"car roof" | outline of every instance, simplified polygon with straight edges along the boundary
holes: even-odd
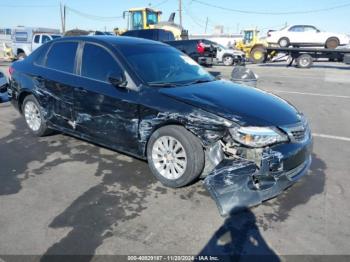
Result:
[[[164,44],[158,41],[156,41],[140,38],[124,36],[118,36],[102,35],[98,35],[96,36],[82,36],[64,37],[57,39],[56,39],[51,42],[73,41],[71,40],[78,41],[86,41],[100,43],[104,44],[103,43],[116,46],[121,45],[143,44],[155,44],[164,45]]]

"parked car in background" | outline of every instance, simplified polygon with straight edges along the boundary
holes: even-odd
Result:
[[[164,42],[167,41],[175,41],[175,39],[174,34],[170,31],[169,31],[162,29],[148,29],[146,30],[130,30],[125,32],[120,36],[125,36],[142,38],[152,40]]]
[[[199,64],[205,66],[212,66],[215,62],[216,61],[217,49],[215,46],[209,43],[205,43],[206,39],[198,39],[194,40],[186,40],[168,41],[164,42],[178,49],[189,56],[190,57]]]
[[[4,73],[0,71],[0,102],[4,101],[2,100],[7,100],[7,94],[8,82],[6,77]]]
[[[212,45],[212,46],[216,47],[216,62],[221,63],[222,63],[226,66],[231,66],[235,64],[243,64],[245,61],[245,53],[241,51],[224,47],[224,46],[212,41],[204,39],[203,42],[208,45]]]
[[[270,30],[268,33],[267,42],[270,44],[277,44],[281,47],[298,46],[320,46],[328,48],[335,48],[341,45],[349,44],[350,39],[347,35],[343,34],[322,31],[311,25],[292,25],[284,28],[278,31],[274,31]]]
[[[217,80],[188,56],[165,43],[136,38],[103,36],[95,37],[84,36],[58,39],[45,44],[24,60],[13,63],[10,69],[11,74],[10,91],[12,104],[22,113],[29,128],[34,135],[41,136],[47,134],[53,129],[147,160],[154,176],[166,186],[179,187],[187,185],[201,176],[205,177],[205,185],[217,202],[221,214],[226,215],[233,210],[258,204],[275,196],[306,174],[311,161],[312,137],[306,118],[294,107],[280,98],[257,89],[238,85],[229,81]]]
[[[18,27],[12,30],[12,49],[17,59],[22,59],[29,55],[36,49],[43,44],[47,42],[61,37],[59,29],[40,28],[24,27]]]
[[[206,44],[204,39],[196,40],[176,40],[172,32],[162,29],[144,29],[140,30],[131,30],[124,32],[121,36],[135,37],[140,38],[163,42],[172,46],[178,49],[189,56],[198,63],[205,66],[209,66],[213,65],[216,54],[216,50],[215,46],[208,42]]]

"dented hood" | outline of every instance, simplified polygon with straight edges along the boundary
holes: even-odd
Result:
[[[298,123],[299,119],[297,110],[291,105],[284,100],[276,96],[254,88],[243,86],[227,81],[220,80],[211,82],[196,84],[186,86],[158,89],[163,94],[172,97],[220,116],[237,122],[244,125],[265,126],[279,126]]]

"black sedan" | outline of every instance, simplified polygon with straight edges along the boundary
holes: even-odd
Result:
[[[186,55],[174,48],[162,43],[142,39],[122,37],[95,36],[63,38],[46,43],[24,60],[16,62],[10,68],[11,78],[9,92],[13,104],[23,115],[30,130],[37,136],[42,136],[56,130],[147,160],[152,173],[166,186],[179,187],[187,185],[200,177],[216,201],[222,216],[243,207],[255,205],[278,194],[306,173],[311,161],[312,137],[306,118],[287,102],[276,96],[251,88],[216,79]]]

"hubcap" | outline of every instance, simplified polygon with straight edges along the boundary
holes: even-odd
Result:
[[[287,46],[287,41],[284,39],[280,41],[280,46],[285,47]]]
[[[254,54],[254,59],[258,60],[261,59],[262,55],[262,52],[258,51],[255,51]]]
[[[230,56],[224,58],[224,64],[227,65],[231,65],[233,61],[232,57],[228,57]]]
[[[187,156],[184,148],[182,144],[178,140],[173,137],[169,136],[162,136],[156,140],[153,146],[152,151],[152,158],[154,165],[157,170],[159,174],[168,179],[174,180],[180,178],[184,173],[186,169],[187,163]]]
[[[34,131],[38,131],[41,125],[41,119],[40,112],[37,106],[34,102],[30,101],[28,101],[25,105],[24,112],[25,118],[28,125],[30,129]]]
[[[308,65],[309,61],[307,58],[303,58],[302,60],[301,58],[301,65],[306,66]]]

